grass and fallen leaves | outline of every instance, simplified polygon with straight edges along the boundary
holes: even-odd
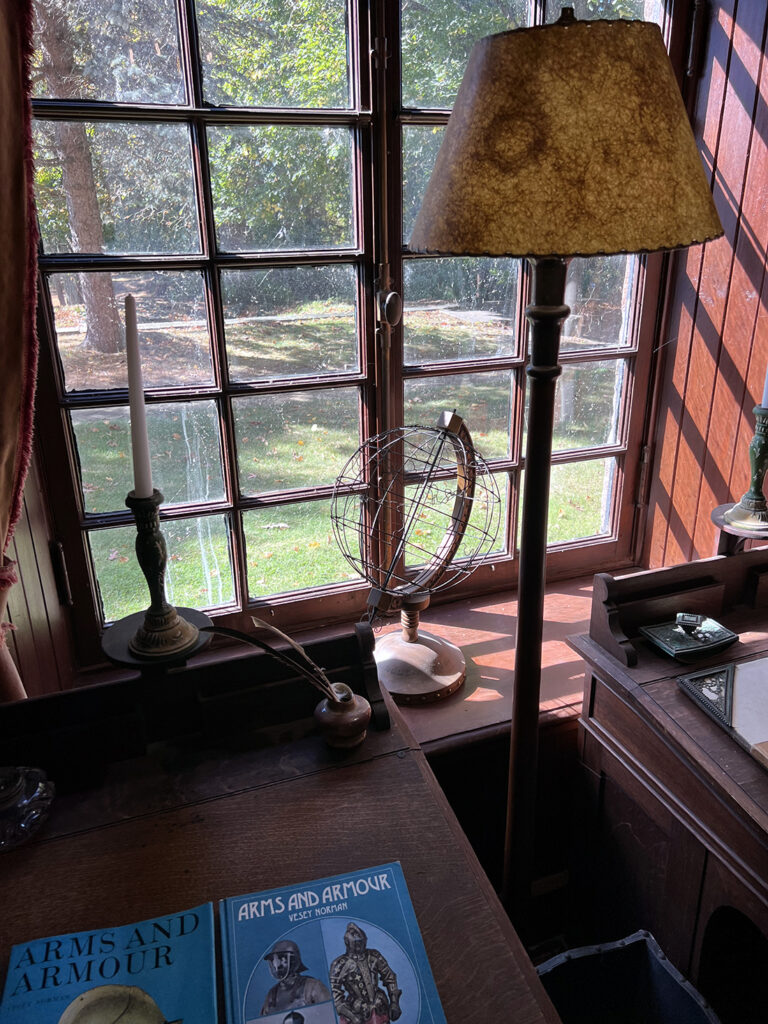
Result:
[[[233,398],[233,417],[239,486],[245,496],[332,483],[359,443],[357,389],[352,387]],[[281,505],[276,511],[244,513],[249,595],[262,597],[355,578],[332,538],[328,501]],[[226,328],[231,379],[241,381],[334,372],[358,367],[353,319],[346,310],[331,307],[266,322],[241,322]],[[148,425],[154,482],[170,505],[224,500],[218,415],[214,400],[175,401],[149,402]],[[466,419],[478,448],[486,458],[507,456],[513,377],[508,371],[478,374],[460,373],[405,382],[405,422],[433,426],[444,408],[456,408]],[[228,521],[221,514],[163,523],[169,551],[167,575],[169,596],[176,604],[203,607],[226,606],[234,601]],[[77,410],[73,415],[86,511],[98,513],[120,510],[133,481],[128,408],[105,406]],[[150,388],[211,385],[212,375],[207,332],[201,323],[182,324],[141,334],[145,385]],[[464,323],[437,309],[408,315],[405,350],[421,362],[497,355],[510,340],[494,323]],[[553,474],[549,532],[551,543],[572,540],[602,532],[604,462],[592,461],[557,467]],[[106,616],[110,620],[145,606],[145,586],[133,552],[133,527],[93,531],[89,537]],[[601,441],[611,421],[615,366],[592,363],[591,370],[576,369],[569,399],[571,409],[557,420],[555,448],[587,446]],[[68,306],[59,345],[68,390],[125,387],[124,356],[100,354],[84,346],[83,312]]]

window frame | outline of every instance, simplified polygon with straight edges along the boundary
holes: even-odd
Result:
[[[406,381],[468,371],[458,362],[403,366],[403,324],[383,323],[379,298],[390,289],[403,295],[404,260],[426,258],[409,255],[402,239],[402,132],[410,124],[446,124],[449,111],[400,108],[400,49],[395,44],[384,59],[382,40],[399,39],[400,2],[353,0],[349,3],[351,102],[349,109],[312,110],[281,108],[209,107],[204,104],[192,0],[177,0],[181,31],[182,64],[187,105],[105,103],[96,101],[33,100],[33,114],[44,119],[175,121],[190,124],[202,252],[192,256],[106,256],[86,254],[39,254],[40,275],[87,270],[175,269],[200,270],[206,283],[206,310],[214,356],[214,386],[183,395],[166,388],[146,388],[147,405],[221,395],[222,453],[226,492],[224,503],[161,508],[161,520],[227,513],[237,535],[233,565],[235,597],[241,608],[214,614],[220,624],[248,630],[252,612],[288,631],[359,618],[365,608],[368,585],[354,582],[248,601],[242,510],[330,496],[331,487],[309,488],[252,499],[237,493],[237,461],[232,400],[240,396],[295,391],[295,381],[232,385],[226,378],[226,359],[219,271],[236,268],[352,263],[357,269],[359,371],[333,377],[332,386],[359,387],[362,429],[370,436],[403,421],[403,386]],[[351,128],[354,141],[353,169],[357,239],[353,248],[309,252],[217,253],[205,127],[217,124],[345,125]],[[632,389],[615,446],[553,453],[552,466],[613,455],[617,460],[614,486],[625,496],[616,505],[610,535],[549,546],[547,576],[557,578],[636,565],[641,523],[637,498],[651,413],[649,396],[655,373],[654,345],[667,258],[643,257],[640,275],[643,291],[633,345],[614,350],[560,354],[563,366],[592,359],[627,358],[630,370],[623,385]],[[77,467],[76,445],[66,417],[69,408],[127,404],[127,389],[66,394],[56,346],[52,304],[47,289],[41,286],[38,319],[42,353],[38,389],[37,433],[46,442],[36,447],[49,495],[73,491],[69,466]],[[131,513],[86,514],[77,486],[72,500],[49,502],[55,536],[67,553],[67,572],[75,599],[70,608],[77,663],[85,667],[103,661],[97,585],[87,547],[87,529],[132,523]],[[445,601],[512,588],[517,583],[517,549],[509,543],[505,552],[436,600]],[[519,342],[514,357],[472,361],[471,372],[510,368],[523,382],[527,344]],[[525,460],[521,447],[509,459],[488,461],[509,477],[514,495]],[[528,265],[522,264],[517,318],[518,339],[526,338],[523,309],[529,283]],[[512,431],[521,431],[525,398],[523,383],[512,407]],[[679,61],[682,55],[682,19],[675,10],[671,37]],[[518,501],[510,500],[506,530],[516,539]],[[320,375],[300,380],[301,391],[330,386],[327,378]],[[542,21],[542,4],[532,3],[534,19]]]

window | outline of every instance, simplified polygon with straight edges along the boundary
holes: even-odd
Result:
[[[457,409],[496,474],[506,507],[494,565],[482,568],[473,586],[508,586],[514,582],[518,496],[524,467],[526,266],[515,260],[416,258],[404,249],[472,43],[482,35],[558,16],[527,0],[401,0],[197,0],[36,0],[37,47],[34,68],[36,185],[41,234],[41,310],[48,347],[39,393],[39,447],[54,501],[55,528],[66,548],[81,659],[96,659],[100,624],[146,607],[146,589],[133,553],[135,529],[123,499],[133,485],[122,325],[124,296],[136,296],[154,481],[165,497],[161,523],[169,548],[167,588],[171,602],[210,610],[237,623],[250,608],[287,628],[361,614],[368,589],[336,549],[328,516],[334,479],[360,442],[401,422],[434,425],[443,409]],[[639,335],[654,323],[657,273],[633,256],[572,262],[568,286],[572,315],[565,328],[553,465],[549,539],[556,572],[630,561],[632,502],[648,359],[640,356]],[[582,0],[576,15],[663,17],[663,0]],[[402,324],[383,324],[376,295],[391,288],[404,295]]]

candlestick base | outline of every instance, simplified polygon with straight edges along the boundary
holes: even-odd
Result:
[[[135,653],[132,646],[133,638],[144,628],[145,612],[137,612],[116,621],[109,626],[103,634],[101,644],[103,652],[112,663],[150,673],[180,666],[209,645],[213,634],[202,631],[204,627],[213,625],[210,617],[196,609],[179,607],[177,611],[182,619],[196,627],[198,631],[197,638],[191,646],[179,651],[167,650],[148,656]]]
[[[743,497],[740,502],[735,504],[731,509],[724,513],[723,518],[727,524],[745,530],[751,530],[764,533],[768,527],[768,509],[763,502],[763,508],[752,508],[745,506]]]
[[[198,638],[198,628],[180,616],[175,607],[168,605],[166,609],[155,613],[151,608],[146,611],[143,623],[129,643],[129,650],[136,656],[142,658],[170,657],[180,654],[194,647]]]

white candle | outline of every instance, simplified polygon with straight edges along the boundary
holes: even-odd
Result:
[[[135,298],[129,294],[125,300],[126,356],[127,360],[129,395],[131,436],[134,472],[134,491],[137,498],[151,497],[153,492],[142,375],[138,340]]]
[[[767,369],[762,398],[760,403],[763,408],[768,407],[768,371]]]

